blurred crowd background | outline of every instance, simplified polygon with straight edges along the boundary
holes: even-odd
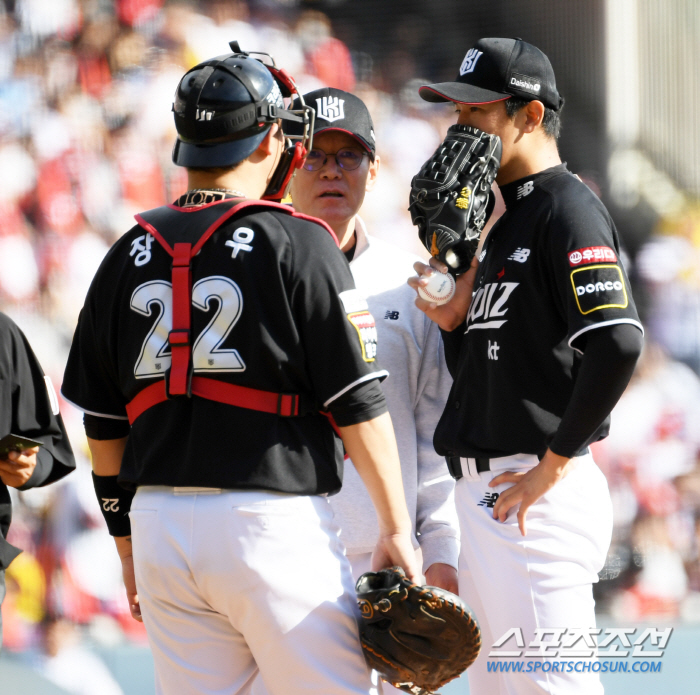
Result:
[[[449,106],[429,105],[417,97],[418,85],[454,78],[466,48],[483,35],[519,36],[541,47],[551,58],[565,99],[562,157],[608,205],[621,232],[625,256],[647,332],[647,346],[633,381],[614,412],[612,436],[595,446],[595,456],[608,477],[615,504],[615,537],[596,592],[599,612],[616,622],[662,619],[700,622],[700,171],[700,76],[696,52],[700,39],[700,10],[695,0],[585,0],[567,4],[552,0],[438,0],[434,2],[346,0],[0,0],[0,309],[13,317],[29,338],[46,372],[59,387],[76,319],[93,274],[110,245],[132,226],[134,213],[172,201],[185,190],[186,176],[169,159],[175,135],[170,107],[179,77],[196,62],[228,51],[228,42],[236,38],[243,49],[268,52],[308,91],[326,84],[353,92],[365,100],[373,116],[382,166],[377,187],[361,211],[371,233],[423,255],[406,209],[410,179],[438,145],[455,116]],[[42,671],[70,692],[121,693],[86,655],[79,683],[70,682],[81,642],[111,645],[146,642],[143,628],[128,616],[117,557],[94,499],[81,414],[63,401],[62,412],[78,458],[78,471],[54,486],[14,494],[14,517],[9,540],[26,550],[7,571],[8,594],[3,606],[4,649],[36,659]],[[102,681],[102,691],[85,685],[92,677]]]

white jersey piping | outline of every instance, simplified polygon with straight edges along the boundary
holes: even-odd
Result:
[[[632,319],[620,319],[616,320],[612,320],[596,323],[580,330],[571,337],[568,342],[569,347],[583,355],[583,352],[572,345],[573,341],[584,333],[597,328],[613,325],[622,324],[630,324],[636,326],[641,330],[644,336],[644,329],[641,323]]]
[[[355,386],[359,384],[372,379],[385,377],[389,376],[389,372],[385,370],[381,370],[364,376],[351,383],[334,395],[323,404],[324,408],[327,408],[332,402]]]
[[[100,413],[88,410],[71,401],[62,393],[64,400],[73,406],[77,409],[87,414],[99,417],[110,419],[120,420],[124,420],[128,421],[128,416],[119,416],[108,414]]]

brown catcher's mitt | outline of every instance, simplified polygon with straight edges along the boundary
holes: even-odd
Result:
[[[368,665],[395,687],[415,695],[429,695],[458,676],[475,661],[481,648],[481,635],[477,621],[466,604],[456,595],[436,587],[416,585],[409,580],[399,566],[380,571],[364,573],[357,581],[356,590],[362,617],[360,621],[360,636],[363,649]]]

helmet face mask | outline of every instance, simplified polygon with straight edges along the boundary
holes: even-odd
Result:
[[[285,149],[263,198],[275,200],[285,196],[295,170],[302,165],[306,152],[310,149],[313,130],[313,110],[304,104],[292,78],[274,65],[274,60],[269,56],[272,66],[241,51],[236,41],[230,43],[233,53],[217,57],[199,64],[186,73],[179,83],[172,108],[178,135],[173,151],[173,162],[178,165],[193,168],[231,167],[250,156],[257,148],[268,133],[270,125],[281,121],[283,131],[286,120],[303,125],[303,134],[299,136],[285,136]],[[286,110],[283,97],[295,95],[301,99],[294,110]]]

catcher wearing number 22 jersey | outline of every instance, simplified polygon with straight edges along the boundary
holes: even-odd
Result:
[[[272,695],[322,693],[369,694],[373,688],[358,640],[352,576],[326,496],[341,488],[344,443],[371,495],[381,528],[375,554],[378,565],[402,564],[413,578],[417,575],[395,441],[379,382],[387,373],[375,367],[376,333],[365,300],[356,292],[350,271],[331,229],[270,200],[281,199],[308,146],[314,116],[303,103],[289,111],[282,100],[296,91],[292,78],[244,52],[232,41],[232,52],[196,66],[181,79],[173,108],[178,135],[172,159],[188,169],[189,191],[174,204],[137,215],[138,224],[112,247],[93,280],[75,333],[63,385],[64,395],[84,411],[97,496],[120,555],[132,614],[145,623],[155,662],[157,692],[167,695],[246,694],[258,673]],[[296,144],[283,133],[290,122],[302,125]]]
[[[448,304],[437,307],[417,298],[417,305],[441,326],[454,385],[433,439],[438,452],[444,455],[456,480],[456,501],[461,526],[460,593],[480,620],[484,648],[468,675],[472,695],[602,694],[602,688],[596,671],[568,672],[544,648],[557,634],[563,648],[585,649],[578,636],[596,628],[591,586],[603,565],[611,537],[612,511],[606,480],[593,461],[588,445],[607,436],[610,412],[626,386],[641,350],[643,332],[632,298],[613,221],[599,199],[561,163],[556,145],[562,104],[549,60],[539,49],[518,39],[482,38],[466,55],[455,82],[423,86],[419,94],[428,101],[450,101],[456,104],[458,125],[499,136],[503,148],[497,178],[507,209],[489,233],[477,261],[458,277],[456,294]],[[535,658],[523,671],[489,672],[486,664],[499,647]],[[415,288],[426,281],[425,275],[448,268],[431,260],[432,269],[417,263],[418,277],[408,281]],[[509,634],[521,637],[502,644]]]

